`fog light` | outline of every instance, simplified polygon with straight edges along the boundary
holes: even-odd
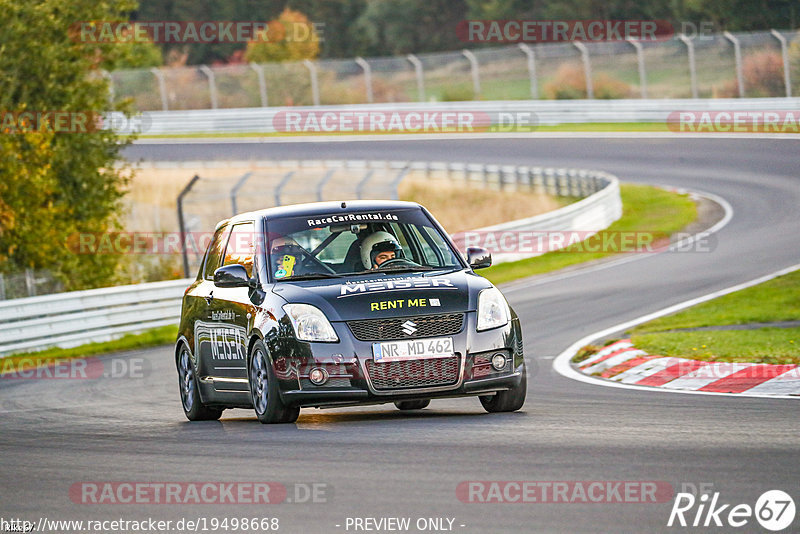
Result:
[[[323,384],[327,381],[329,376],[326,370],[322,368],[313,368],[309,374],[309,379],[313,384],[318,386]]]
[[[506,364],[506,356],[500,353],[497,353],[492,356],[491,362],[494,369],[498,371],[502,370]]]

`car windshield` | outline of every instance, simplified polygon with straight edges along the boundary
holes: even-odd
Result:
[[[275,281],[338,277],[356,274],[382,272],[411,272],[458,268],[463,266],[445,238],[420,208],[410,208],[387,211],[357,212],[339,212],[319,215],[274,219],[267,222],[269,267]]]

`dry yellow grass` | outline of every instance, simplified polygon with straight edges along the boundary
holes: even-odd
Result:
[[[562,204],[555,198],[547,195],[524,191],[502,191],[471,186],[466,188],[462,183],[445,181],[413,179],[402,183],[399,193],[401,199],[417,202],[425,206],[445,228],[451,234],[533,216],[559,208]]]
[[[501,191],[444,179],[425,179],[421,172],[410,175],[402,184],[399,193],[401,199],[415,201],[427,207],[448,232],[453,233],[491,225],[540,214],[560,207],[562,203],[550,196],[526,191]],[[230,202],[227,192],[240,176],[247,172],[256,171],[260,174],[273,172],[278,176],[287,169],[257,167],[152,168],[147,167],[137,169],[125,200],[130,208],[122,223],[126,230],[143,231],[177,231],[175,204],[177,196],[195,173],[203,178],[203,184],[198,186],[198,194],[219,187],[213,203],[228,217]],[[247,195],[243,194],[241,204],[247,205]],[[320,169],[320,177],[324,171]]]

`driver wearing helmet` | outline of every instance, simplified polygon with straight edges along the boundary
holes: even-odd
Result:
[[[361,244],[361,257],[363,265],[367,269],[375,270],[388,261],[394,259],[403,257],[403,253],[402,248],[396,238],[390,233],[383,231],[379,231],[373,233],[365,238]]]

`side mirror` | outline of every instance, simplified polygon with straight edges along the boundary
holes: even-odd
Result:
[[[231,264],[219,268],[215,270],[213,279],[216,286],[224,288],[241,287],[255,287],[255,278],[251,279],[248,275],[244,266],[237,264]]]
[[[490,252],[483,247],[471,246],[467,248],[467,261],[472,269],[478,269],[490,267],[492,264],[492,260]]]

